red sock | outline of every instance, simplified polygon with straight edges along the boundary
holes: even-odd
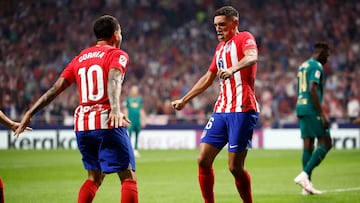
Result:
[[[122,182],[121,195],[121,203],[138,203],[138,193],[137,184],[135,180],[125,180]]]
[[[203,198],[205,203],[214,203],[214,193],[213,189],[214,185],[214,172],[212,167],[200,167],[199,165],[198,172],[198,178]]]
[[[252,203],[252,196],[251,181],[250,174],[245,169],[244,175],[240,177],[235,179],[235,183],[238,191],[244,203]]]
[[[98,186],[94,181],[87,179],[83,184],[80,189],[78,196],[78,203],[91,203],[94,198],[96,193],[98,189]]]
[[[0,203],[4,203],[4,198],[5,200],[4,195],[4,188],[2,179],[0,177]]]

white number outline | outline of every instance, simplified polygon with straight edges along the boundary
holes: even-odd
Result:
[[[205,129],[211,129],[213,125],[214,119],[215,121],[214,117],[210,117],[210,118],[205,127]]]
[[[97,101],[101,99],[102,99],[105,94],[105,86],[103,78],[103,71],[100,65],[93,65],[86,69],[86,67],[83,67],[78,70],[78,74],[80,77],[81,100],[82,103],[85,103],[89,101]],[[97,84],[97,88],[94,92],[95,85],[93,84]],[[93,76],[94,72],[95,74],[95,79]],[[92,93],[96,92],[96,94]]]

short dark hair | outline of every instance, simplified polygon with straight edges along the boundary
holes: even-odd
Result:
[[[327,42],[319,41],[321,42],[316,42],[314,45],[314,50],[321,49],[328,50],[329,48],[329,46]]]
[[[93,31],[97,39],[97,40],[102,39],[107,39],[111,38],[115,31],[117,31],[119,28],[119,24],[118,20],[114,17],[109,15],[103,15],[96,20],[93,27]]]
[[[234,17],[239,18],[239,13],[234,7],[230,6],[224,6],[220,8],[215,11],[214,16],[214,17],[217,16],[222,16],[222,15],[226,16],[226,18],[230,17]]]

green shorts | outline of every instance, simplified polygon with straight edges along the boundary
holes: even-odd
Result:
[[[326,130],[323,126],[320,116],[316,115],[305,115],[301,116],[298,116],[299,125],[301,133],[301,137],[302,139],[307,138],[315,138],[323,136],[330,136],[330,132],[328,128]]]
[[[139,134],[140,130],[141,132],[141,127],[140,123],[131,123],[129,127],[128,128],[128,132],[130,137],[132,133],[135,132],[137,134]]]

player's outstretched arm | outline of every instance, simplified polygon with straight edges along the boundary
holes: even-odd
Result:
[[[15,131],[20,124],[20,123],[17,122],[12,120],[9,118],[0,110],[0,122],[5,125],[13,131],[15,132]],[[26,127],[25,130],[32,130],[32,128],[28,127]]]
[[[318,84],[314,82],[310,82],[310,88],[309,90],[310,96],[314,105],[315,109],[319,112],[323,125],[325,129],[329,128],[330,122],[326,115],[325,114],[321,106],[320,99],[318,95]]]
[[[209,71],[199,79],[195,84],[192,89],[188,92],[180,99],[172,101],[172,107],[177,110],[179,110],[183,109],[187,102],[188,102],[193,98],[205,91],[212,83],[215,77],[216,77],[216,73],[214,73],[210,71]]]
[[[40,110],[46,106],[52,101],[63,91],[71,84],[64,78],[60,77],[51,88],[40,97],[35,103],[25,114],[18,127],[15,132],[14,136],[18,137],[26,128],[30,122],[33,115]]]

